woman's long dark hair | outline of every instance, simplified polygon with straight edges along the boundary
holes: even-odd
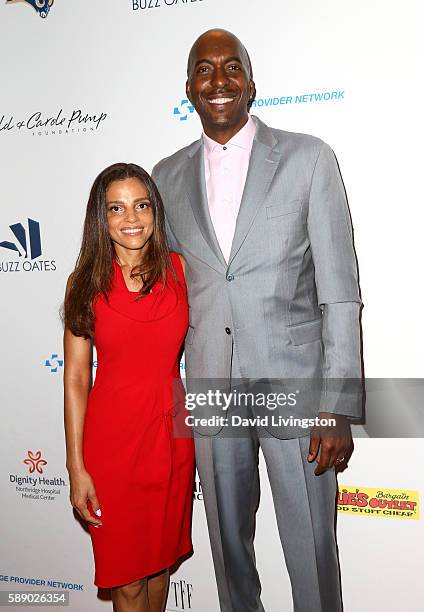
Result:
[[[66,297],[62,309],[62,317],[65,327],[75,335],[86,338],[93,338],[94,328],[94,315],[92,307],[94,298],[101,293],[107,298],[112,286],[113,261],[115,257],[115,249],[109,234],[106,204],[106,190],[113,181],[137,178],[145,185],[151,203],[154,219],[153,232],[143,251],[142,263],[131,270],[131,277],[140,277],[144,284],[137,299],[147,295],[156,281],[160,278],[165,287],[167,270],[171,268],[174,278],[176,276],[171,264],[165,230],[165,219],[163,203],[155,183],[144,169],[135,164],[117,163],[102,171],[95,180],[91,190],[87,206],[81,247],[74,271],[71,276]]]

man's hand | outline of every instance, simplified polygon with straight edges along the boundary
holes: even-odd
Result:
[[[333,419],[337,422],[335,426],[315,426],[311,432],[310,439],[309,453],[307,458],[309,462],[316,460],[317,464],[314,474],[319,475],[334,466],[338,469],[345,466],[353,451],[353,441],[349,422],[346,416],[323,412],[318,414],[320,419]]]

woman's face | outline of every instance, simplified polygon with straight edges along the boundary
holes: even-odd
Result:
[[[153,209],[145,185],[137,178],[112,181],[106,191],[106,203],[109,234],[116,248],[122,248],[133,251],[143,249],[153,233],[154,223]]]

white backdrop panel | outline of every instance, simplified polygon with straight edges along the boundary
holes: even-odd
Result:
[[[68,583],[72,611],[110,610],[111,603],[96,597],[97,589],[92,585],[93,567],[89,537],[72,516],[64,454],[61,377],[64,365],[58,310],[66,281],[76,259],[89,187],[100,170],[115,161],[133,161],[150,170],[155,162],[199,137],[201,127],[198,118],[183,102],[187,53],[194,39],[204,30],[217,26],[232,30],[243,40],[252,57],[258,100],[252,112],[274,127],[313,134],[326,140],[336,151],[346,185],[354,226],[363,297],[364,354],[368,376],[423,377],[422,283],[421,278],[423,209],[421,191],[422,96],[422,5],[417,1],[376,1],[366,4],[336,1],[236,0],[154,0],[152,8],[134,10],[133,1],[55,0],[47,19],[40,19],[29,3],[0,4],[1,95],[0,100],[0,174],[1,180],[0,241],[16,241],[8,226],[21,223],[29,239],[28,218],[39,222],[42,253],[24,266],[25,257],[0,247],[2,314],[0,321],[2,359],[0,396],[3,418],[0,471],[1,517],[0,589],[28,587],[10,582],[10,576]],[[409,612],[421,611],[423,553],[418,544],[424,533],[422,521],[341,515],[338,528],[345,608],[349,612],[362,612],[379,608],[393,612],[401,606]],[[340,476],[341,484],[424,492],[421,440],[359,440],[348,470]],[[194,527],[195,555],[174,574],[168,609],[216,612],[218,607],[202,500],[195,500]],[[279,542],[266,472],[261,461],[262,497],[258,515],[256,548],[266,610],[291,610],[290,587]],[[42,476],[57,483],[36,487],[16,479],[30,476],[26,459],[30,450],[47,461]],[[26,122],[38,112],[41,123],[52,117],[62,124],[34,129]],[[77,123],[78,111],[104,119]],[[335,99],[326,100],[327,92],[339,92]]]

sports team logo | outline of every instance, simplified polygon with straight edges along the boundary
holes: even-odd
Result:
[[[21,2],[25,2],[29,4],[34,8],[41,18],[45,18],[48,16],[50,9],[54,2],[54,0],[6,0],[6,4]]]

